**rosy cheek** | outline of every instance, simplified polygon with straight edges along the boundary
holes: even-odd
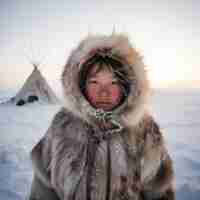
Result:
[[[86,88],[86,93],[89,99],[92,103],[95,103],[98,98],[98,87],[96,86],[88,86],[88,88]]]
[[[119,101],[119,100],[121,97],[121,89],[118,87],[112,87],[111,92],[110,90],[110,95],[112,99],[114,102]]]

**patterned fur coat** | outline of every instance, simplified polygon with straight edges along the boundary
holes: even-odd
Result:
[[[148,101],[150,92],[149,88],[149,84],[142,59],[134,47],[132,47],[127,37],[123,35],[114,34],[110,36],[89,36],[78,45],[72,52],[64,68],[62,79],[63,89],[65,96],[65,102],[63,108],[57,113],[45,135],[33,149],[31,155],[34,172],[34,177],[31,190],[30,200],[171,200],[175,199],[173,188],[173,181],[174,177],[171,159],[167,151],[162,134],[159,127],[153,118],[148,108]],[[118,59],[122,62],[131,82],[130,87],[130,92],[125,101],[111,112],[104,112],[100,110],[95,110],[84,97],[79,87],[79,73],[84,63],[96,53],[100,53]],[[98,126],[95,120],[110,121],[112,124],[112,128],[106,130]]]

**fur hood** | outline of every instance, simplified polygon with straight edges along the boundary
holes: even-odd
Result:
[[[127,126],[132,125],[136,125],[141,119],[144,115],[147,110],[148,98],[150,93],[149,90],[149,83],[142,58],[136,50],[137,49],[133,48],[127,36],[119,34],[114,34],[109,36],[100,36],[96,35],[92,36],[88,36],[87,38],[80,42],[77,48],[72,51],[70,56],[64,68],[62,75],[62,82],[65,99],[64,107],[65,107],[73,113],[89,123],[92,123],[91,116],[97,111],[90,104],[86,99],[82,93],[79,87],[79,73],[83,66],[83,64],[95,54],[106,49],[106,55],[110,55],[108,56],[119,59],[126,71],[131,81],[130,86],[130,92],[123,104],[122,104],[112,111],[113,114],[118,117],[118,119],[123,125]]]

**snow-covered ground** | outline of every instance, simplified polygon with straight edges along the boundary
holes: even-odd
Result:
[[[159,91],[155,91],[152,99],[153,111],[155,117],[163,130],[168,148],[172,156],[174,163],[176,179],[177,200],[200,200],[200,161],[199,157],[200,149],[200,90],[175,91],[163,90]],[[29,157],[29,153],[33,147],[44,134],[48,127],[54,115],[60,107],[59,105],[48,105],[35,103],[35,104],[19,107],[9,105],[1,105],[0,108],[0,200],[24,200],[28,194],[32,178],[32,167]],[[0,93],[0,99],[4,99],[2,93]]]
[[[160,91],[154,94],[153,102],[153,107],[156,119],[160,122],[160,125],[163,129],[167,144],[171,155],[174,161],[176,180],[177,200],[200,200],[200,90],[194,89],[192,90],[188,90]]]

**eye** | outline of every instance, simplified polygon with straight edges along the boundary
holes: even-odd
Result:
[[[113,85],[118,84],[118,81],[116,80],[114,80],[111,82]]]
[[[95,80],[89,80],[89,83],[92,84],[97,84],[97,81]]]

